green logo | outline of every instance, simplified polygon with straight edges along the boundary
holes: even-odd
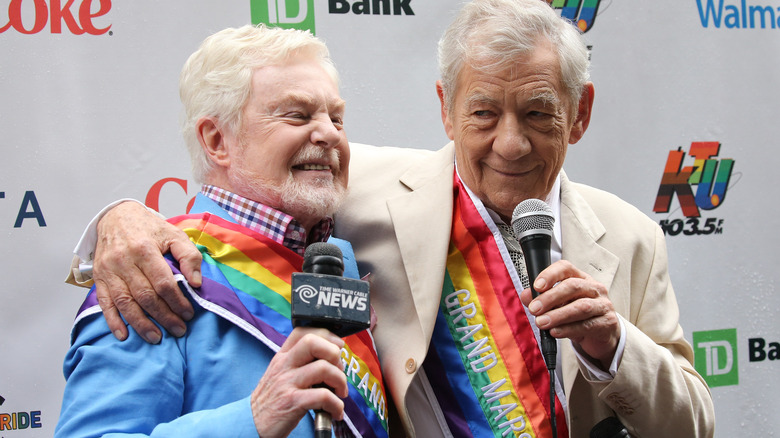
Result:
[[[693,341],[695,352],[695,359],[694,364],[695,368],[703,377],[710,387],[734,385],[739,385],[737,355],[737,329],[724,329],[720,330],[697,332],[693,332]]]
[[[274,27],[298,29],[303,30],[307,30],[315,35],[314,4],[314,0],[250,0],[251,22],[256,25],[262,23]]]

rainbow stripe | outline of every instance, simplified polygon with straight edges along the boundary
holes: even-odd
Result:
[[[532,328],[493,236],[459,182],[456,189],[451,242],[440,310],[434,331],[434,345],[425,361],[426,374],[431,381],[453,434],[472,437],[501,436],[544,437],[551,436],[549,400],[549,376]],[[560,436],[568,436],[562,405],[556,399],[556,416]]]
[[[278,349],[292,330],[290,319],[290,309],[291,277],[293,272],[300,272],[303,259],[294,252],[258,233],[208,213],[175,217],[170,222],[181,228],[199,248],[203,257],[202,270],[203,286],[196,291],[199,295],[236,315],[256,328]],[[350,396],[345,402],[345,415],[362,437],[387,437],[387,405],[381,371],[373,339],[369,331],[364,331],[345,338],[346,345],[342,350],[342,363],[350,385]]]

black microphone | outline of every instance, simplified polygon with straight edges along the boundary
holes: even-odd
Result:
[[[513,230],[521,246],[533,298],[537,298],[539,294],[534,288],[533,284],[540,273],[551,264],[550,248],[554,221],[554,216],[550,207],[544,202],[538,199],[528,199],[518,204],[514,209],[511,222]],[[548,369],[550,384],[550,408],[552,437],[557,438],[557,426],[555,412],[555,372],[557,357],[557,340],[549,334],[549,330],[540,330],[541,350]]]
[[[528,199],[518,204],[514,210],[511,221],[513,230],[520,243],[531,288],[533,298],[537,298],[539,294],[535,289],[533,284],[538,275],[551,264],[550,250],[553,227],[555,219],[551,209],[545,202],[538,199]],[[541,347],[548,369],[555,369],[556,365],[557,345],[556,340],[550,334],[548,330],[540,330]]]
[[[336,245],[320,242],[309,245],[305,250],[302,273],[293,273],[291,284],[291,319],[294,327],[314,327],[327,329],[340,337],[347,337],[370,327],[370,311],[369,286],[367,282],[343,277],[344,268],[342,252]],[[322,410],[315,410],[315,438],[331,437],[332,422],[330,414]]]
[[[630,436],[622,423],[615,417],[608,417],[595,425],[590,432],[590,438],[630,438]]]

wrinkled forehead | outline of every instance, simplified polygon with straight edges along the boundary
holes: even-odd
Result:
[[[548,38],[542,35],[536,35],[525,41],[518,41],[514,38],[498,38],[492,35],[475,31],[469,35],[463,45],[462,61],[457,66],[456,77],[460,78],[467,68],[486,74],[496,74],[526,63],[538,52],[547,51],[555,55],[548,59],[551,66],[560,72],[560,63],[555,48]],[[460,81],[456,80],[453,86],[457,88]]]
[[[296,57],[277,64],[266,65],[253,69],[251,93],[270,103],[278,104],[282,102],[288,102],[307,106],[322,105],[335,108],[343,108],[345,103],[340,95],[338,79],[331,74],[330,69],[317,58],[307,57]]]
[[[558,54],[550,43],[543,39],[538,44],[527,50],[518,50],[504,56],[487,56],[483,55],[471,56],[464,60],[454,85],[456,94],[461,87],[469,88],[474,80],[489,81],[494,77],[497,83],[503,81],[512,82],[528,78],[529,82],[537,78],[545,78],[547,84],[555,86],[553,91],[548,87],[539,90],[537,98],[552,102],[558,98],[558,92],[565,90]]]

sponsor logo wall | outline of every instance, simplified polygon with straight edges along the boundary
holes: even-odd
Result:
[[[109,0],[0,0],[0,125],[6,158],[0,164],[0,228],[5,249],[0,270],[4,279],[0,299],[0,438],[52,436],[56,424],[64,381],[60,367],[68,345],[70,325],[85,291],[63,283],[71,252],[86,223],[108,202],[125,196],[140,199],[168,216],[184,213],[199,188],[189,177],[189,162],[179,132],[178,72],[186,58],[206,36],[221,28],[259,22],[313,31],[328,43],[341,74],[348,135],[353,142],[434,149],[446,144],[435,93],[437,40],[458,6],[449,0],[238,0],[230,2],[195,0],[113,2]],[[774,190],[780,183],[776,128],[780,105],[780,5],[777,0],[649,0],[629,2],[609,0],[552,0],[550,4],[583,29],[590,46],[596,95],[593,121],[583,141],[570,147],[565,169],[571,178],[618,194],[656,221],[665,230],[673,280],[686,336],[695,351],[694,365],[712,388],[717,417],[716,436],[773,436],[778,428],[780,347],[778,280],[780,210]]]

